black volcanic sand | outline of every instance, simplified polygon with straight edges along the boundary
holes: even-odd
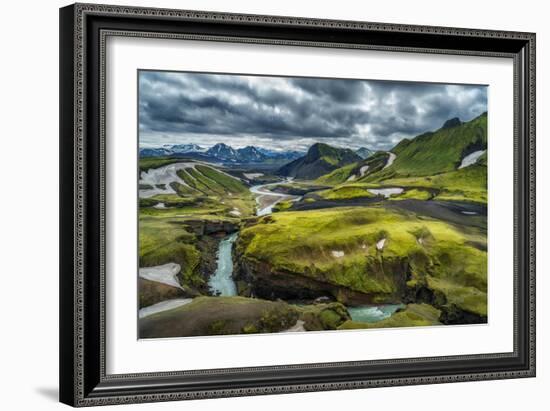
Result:
[[[421,200],[407,199],[408,200],[390,201],[385,202],[385,206],[404,210],[416,213],[416,214],[434,218],[456,224],[487,229],[487,209],[486,205],[471,203],[443,201],[425,201]],[[463,212],[470,213],[477,213],[475,214],[466,214]]]

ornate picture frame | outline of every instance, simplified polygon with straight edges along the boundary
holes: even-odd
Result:
[[[315,391],[531,377],[535,377],[535,34],[530,33],[299,18],[84,4],[76,4],[60,9],[60,250],[60,401],[69,405],[84,406]],[[513,61],[514,81],[514,221],[508,222],[514,226],[514,336],[513,351],[447,356],[353,361],[196,370],[179,370],[130,374],[107,374],[106,369],[106,256],[105,234],[108,227],[105,204],[106,112],[105,104],[106,80],[106,39],[112,36],[245,43],[434,54],[478,56],[509,59]]]

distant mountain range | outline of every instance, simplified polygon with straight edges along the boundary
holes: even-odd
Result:
[[[276,165],[289,163],[306,156],[302,165],[294,164],[287,164],[288,168],[281,168],[281,173],[290,173],[283,175],[294,176],[309,176],[320,175],[346,164],[372,156],[376,152],[366,147],[362,147],[355,151],[333,147],[322,143],[318,143],[311,146],[307,154],[296,150],[282,151],[277,151],[254,146],[248,146],[236,149],[224,143],[218,143],[209,148],[194,144],[186,144],[166,145],[156,148],[141,148],[139,152],[141,158],[152,157],[180,157],[227,164],[255,164],[268,163]],[[291,171],[298,166],[303,167],[309,171]]]
[[[363,159],[352,150],[333,147],[323,143],[316,143],[310,147],[307,154],[285,165],[278,170],[278,174],[285,176],[301,179],[315,179],[336,169],[351,163],[357,162]]]
[[[303,152],[295,151],[278,151],[252,146],[236,149],[223,143],[218,143],[208,149],[195,144],[189,144],[169,145],[158,148],[144,148],[140,149],[140,157],[183,157],[226,163],[244,164],[255,163],[262,163],[268,161],[281,161],[279,162],[291,161],[303,155]]]

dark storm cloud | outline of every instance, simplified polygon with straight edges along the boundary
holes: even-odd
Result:
[[[192,73],[140,72],[139,107],[140,142],[145,139],[151,144],[157,143],[191,141],[197,143],[222,141],[233,145],[254,144],[254,139],[260,139],[266,146],[306,146],[313,141],[321,140],[331,144],[353,147],[367,146],[376,149],[389,149],[404,137],[412,137],[423,132],[437,129],[449,118],[458,117],[466,121],[486,111],[487,103],[486,87],[402,82],[223,75]]]

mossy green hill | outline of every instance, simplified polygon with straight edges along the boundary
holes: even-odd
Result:
[[[425,133],[408,141],[400,143],[391,150],[397,156],[392,165],[365,178],[368,181],[382,181],[389,178],[419,176],[428,176],[456,170],[465,156],[477,150],[485,150],[487,146],[487,112],[470,121],[449,127],[444,127],[434,132]]]
[[[440,296],[439,305],[472,313],[481,317],[486,316],[487,259],[485,235],[476,231],[465,231],[442,221],[419,217],[414,214],[380,207],[343,207],[319,210],[275,213],[242,230],[237,245],[237,252],[245,279],[260,285],[254,293],[261,294],[266,290],[283,297],[291,297],[295,288],[297,296],[303,296],[308,289],[311,296],[329,294],[345,304],[378,303],[393,303],[402,301],[405,297],[425,293]]]
[[[333,147],[329,145],[321,143],[316,143],[310,147],[306,155],[295,160],[278,169],[278,173],[283,176],[287,176],[302,179],[307,179],[311,180],[328,173],[338,168],[354,162],[361,161],[361,157],[351,150]]]
[[[303,307],[290,304],[283,301],[269,301],[253,298],[238,297],[197,297],[190,303],[174,309],[155,314],[140,320],[140,338],[155,338],[212,335],[248,334],[281,332],[291,329],[299,321],[303,323],[303,330],[335,330],[351,318],[344,306],[338,303],[318,304]]]
[[[367,176],[382,170],[388,161],[389,155],[387,152],[376,152],[367,159],[349,164],[343,167],[337,169],[325,175],[319,177],[316,182],[320,184],[334,185],[357,181],[363,179]]]
[[[365,160],[355,162],[336,169],[318,178],[317,182],[321,184],[342,184],[351,181],[377,182],[382,182],[391,178],[399,178],[427,176],[456,171],[465,156],[477,150],[485,150],[487,146],[487,112],[466,123],[454,123],[449,126],[445,126],[434,132],[428,132],[411,139],[403,139],[393,148],[388,151],[396,155],[395,159],[391,165],[385,168],[389,154],[385,152],[377,152]],[[486,165],[487,156],[486,153],[478,160],[477,165]],[[362,174],[359,169],[364,166],[368,166]]]
[[[396,155],[392,164],[388,166],[389,153],[379,152],[365,160],[346,165],[317,178],[316,183],[334,186],[318,194],[323,198],[346,198],[344,194],[358,193],[362,184],[365,190],[379,186],[404,188],[406,192],[398,197],[403,198],[467,201],[487,203],[487,151],[483,153],[476,163],[467,167],[459,168],[464,157],[473,152],[487,149],[487,112],[468,122],[450,121],[439,130],[422,134],[412,139],[404,139],[389,151]],[[342,187],[354,187],[346,190]]]
[[[165,165],[176,163],[181,161],[181,159],[174,158],[168,157],[150,157],[146,158],[139,158],[139,167],[140,171],[147,171],[152,168],[158,168]]]
[[[170,186],[177,192],[172,194],[162,194],[140,199],[139,226],[139,267],[148,267],[177,262],[181,267],[179,278],[181,285],[191,294],[208,293],[207,281],[208,275],[215,270],[216,249],[218,240],[211,236],[237,231],[241,217],[249,217],[255,213],[255,201],[247,187],[239,180],[211,166],[198,163],[177,171],[177,175],[185,184],[174,182]],[[178,162],[168,158],[148,158],[140,160],[140,166],[148,169],[161,167]],[[141,300],[153,301],[145,295],[152,293],[143,285],[140,295]],[[164,205],[159,209],[158,204]]]

